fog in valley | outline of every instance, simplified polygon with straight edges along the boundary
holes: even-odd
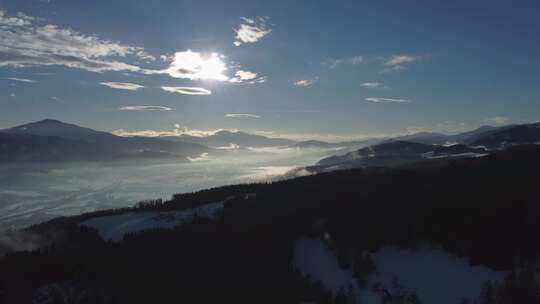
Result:
[[[197,158],[192,158],[190,163],[178,162],[161,162],[133,161],[93,163],[15,164],[0,164],[0,231],[20,228],[59,216],[73,215],[98,210],[131,206],[142,200],[160,198],[167,199],[176,193],[190,192],[223,185],[270,180],[278,178],[290,170],[295,168],[313,164],[323,157],[336,153],[336,149],[307,149],[274,147],[232,151],[224,155],[216,156],[205,154]]]

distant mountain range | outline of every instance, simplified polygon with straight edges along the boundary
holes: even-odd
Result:
[[[449,135],[445,134],[428,132],[421,132],[409,135],[396,137],[388,140],[387,141],[399,140],[404,141],[408,141],[427,144],[438,144],[461,143],[468,144],[472,142],[478,138],[490,133],[500,130],[512,127],[512,126],[497,127],[491,126],[482,126],[474,130],[456,134]]]
[[[0,161],[100,161],[134,159],[155,159],[170,158],[180,161],[188,161],[187,157],[200,155],[211,151],[211,149],[200,144],[181,142],[174,142],[156,138],[140,137],[121,137],[106,132],[102,132],[55,120],[47,119],[36,122],[18,126],[12,128],[0,130]]]
[[[450,146],[434,145],[403,141],[391,141],[393,142],[384,143],[360,149],[341,156],[332,156],[321,160],[316,164],[321,167],[340,166],[345,166],[346,168],[365,167],[394,167],[424,160],[453,157],[465,157],[486,155],[487,151],[483,148],[472,148],[462,144],[458,144]]]
[[[531,124],[515,125],[499,127],[484,126],[472,131],[451,135],[424,132],[386,140],[381,143],[341,155],[337,155],[322,159],[314,166],[307,169],[313,172],[322,172],[330,170],[363,167],[395,167],[425,164],[434,160],[470,157],[480,157],[488,154],[495,150],[501,150],[513,146],[540,143],[540,123]]]
[[[295,144],[295,141],[282,138],[271,138],[264,136],[239,131],[237,132],[223,130],[211,135],[203,137],[186,135],[161,137],[163,139],[174,141],[178,141],[198,144],[213,148],[227,147],[231,145],[236,145],[242,147],[258,147],[281,146],[286,146]]]
[[[321,160],[318,165],[325,166],[347,163],[347,166],[373,166],[387,164],[397,164],[414,160],[461,155],[468,153],[484,153],[476,148],[482,146],[488,150],[501,149],[514,145],[540,143],[540,123],[507,126],[501,127],[484,126],[472,131],[450,135],[424,132],[393,138],[332,143],[316,140],[298,141],[282,138],[274,138],[243,132],[220,131],[212,135],[202,137],[186,135],[161,137],[124,137],[50,119],[40,121],[0,130],[0,162],[27,161],[41,162],[56,161],[100,161],[146,159],[173,159],[177,161],[189,161],[189,157],[197,157],[204,153],[222,154],[226,148],[270,147],[278,146],[302,149],[334,149],[346,154]],[[453,147],[443,147],[451,144],[461,144]]]

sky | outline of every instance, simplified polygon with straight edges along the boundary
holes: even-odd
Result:
[[[484,124],[499,125],[540,121],[540,3],[536,0],[502,1],[448,1],[436,0],[398,1],[380,0],[232,1],[46,0],[0,0],[0,129],[46,118],[52,118],[118,134],[146,131],[209,134],[221,129],[241,130],[253,133],[299,139],[320,139],[333,141],[425,131],[454,132],[469,130]]]

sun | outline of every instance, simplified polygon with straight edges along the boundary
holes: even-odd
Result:
[[[222,58],[222,56],[216,53],[212,53],[208,58],[202,58],[200,65],[200,70],[199,75],[201,79],[212,80],[217,80],[224,81],[229,78],[224,74],[226,72],[227,68]]]
[[[226,81],[230,79],[225,73],[227,70],[227,66],[224,60],[224,56],[217,53],[202,54],[201,53],[189,50],[175,53],[172,61],[166,72],[173,77],[178,78],[186,78],[194,80],[207,80]]]

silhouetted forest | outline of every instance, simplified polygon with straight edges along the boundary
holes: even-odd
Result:
[[[376,268],[366,253],[388,245],[413,248],[421,241],[437,245],[459,256],[469,257],[472,263],[510,272],[509,278],[500,284],[487,283],[479,294],[478,303],[538,303],[538,287],[533,278],[540,251],[540,204],[540,146],[519,146],[478,159],[441,160],[447,163],[439,168],[414,168],[392,169],[376,168],[339,171],[272,183],[230,186],[174,196],[170,201],[146,201],[132,208],[96,212],[79,216],[62,218],[31,227],[28,231],[42,235],[46,246],[35,252],[18,252],[7,255],[0,263],[0,287],[3,303],[29,303],[37,297],[59,298],[54,303],[216,303],[220,302],[247,303],[300,303],[305,300],[320,303],[352,303],[347,290],[333,294],[290,267],[296,241],[302,235],[320,236],[327,233],[332,238],[327,242],[338,258],[341,267],[351,267],[360,285],[365,283],[365,277]],[[122,241],[115,243],[103,241],[96,230],[78,225],[82,221],[91,217],[116,214],[128,211],[175,210],[190,208],[217,201],[226,201],[222,214],[215,220],[202,217],[168,230],[152,230],[126,235]],[[388,303],[419,303],[413,294],[400,297],[381,291],[381,297],[387,296]],[[75,300],[59,299],[67,293]]]

